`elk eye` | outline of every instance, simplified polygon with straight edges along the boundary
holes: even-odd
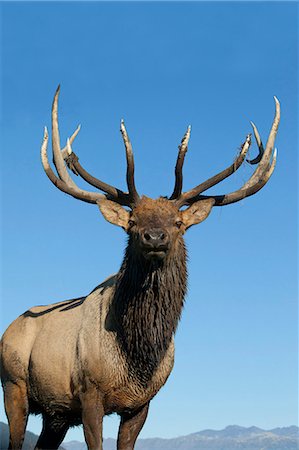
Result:
[[[137,223],[133,220],[131,218],[128,222],[128,224],[130,228],[132,227]]]
[[[178,229],[179,228],[183,225],[183,222],[181,221],[176,221],[176,225]]]

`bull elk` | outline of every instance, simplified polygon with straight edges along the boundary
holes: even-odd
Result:
[[[31,308],[15,320],[4,333],[1,344],[1,374],[10,433],[9,449],[21,449],[29,413],[42,414],[43,426],[35,449],[58,449],[69,427],[82,424],[88,449],[102,450],[102,416],[116,412],[121,417],[117,443],[118,450],[132,450],[138,435],[146,419],[150,402],[167,380],[174,364],[174,336],[180,317],[185,297],[187,276],[186,253],[183,236],[188,228],[205,220],[214,206],[222,206],[237,202],[256,193],[266,184],[274,170],[276,159],[274,144],[280,120],[280,105],[275,97],[276,112],[265,149],[256,126],[251,123],[260,154],[249,162],[258,166],[247,182],[238,190],[224,195],[208,195],[202,194],[232,174],[242,165],[251,144],[251,134],[247,137],[232,165],[188,191],[182,192],[183,179],[182,170],[190,136],[189,126],[180,144],[175,169],[175,184],[171,196],[154,199],[139,195],[134,183],[134,162],[132,148],[123,120],[120,125],[126,151],[128,192],[123,191],[92,176],[82,167],[71,146],[79,131],[79,127],[61,149],[58,125],[58,87],[52,105],[52,138],[53,160],[58,175],[52,169],[47,158],[48,133],[46,128],[40,153],[46,175],[58,189],[77,199],[97,205],[106,220],[123,228],[128,236],[128,243],[120,270],[97,287],[86,297]],[[70,176],[67,168],[104,193],[86,191],[78,187]]]

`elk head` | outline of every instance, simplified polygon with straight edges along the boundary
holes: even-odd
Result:
[[[123,228],[128,234],[137,251],[147,259],[163,259],[174,250],[184,233],[189,227],[205,220],[214,206],[222,206],[237,202],[258,192],[267,182],[272,174],[275,167],[277,154],[274,144],[280,120],[280,103],[274,96],[276,108],[275,115],[265,149],[255,125],[251,122],[254,134],[259,150],[259,155],[253,160],[246,160],[251,164],[257,164],[257,168],[247,182],[239,189],[231,193],[220,195],[203,195],[203,193],[232,174],[242,165],[251,144],[251,134],[247,135],[238,155],[232,165],[188,191],[182,192],[183,180],[182,169],[189,142],[191,129],[190,125],[180,144],[175,170],[175,184],[173,192],[169,198],[161,197],[155,200],[144,196],[140,197],[135,187],[134,174],[134,161],[132,147],[123,121],[121,121],[121,131],[125,146],[127,163],[127,180],[128,192],[124,192],[92,176],[82,167],[76,154],[72,151],[71,146],[80,129],[80,125],[67,142],[65,147],[61,150],[58,123],[58,106],[59,86],[54,97],[52,109],[52,138],[53,162],[57,171],[57,176],[52,170],[47,156],[48,133],[46,127],[41,152],[42,163],[46,173],[56,187],[75,198],[98,205],[106,220]],[[87,183],[106,193],[91,192],[81,189],[76,185],[68,173],[67,166],[76,175],[80,175]],[[184,206],[188,206],[185,210],[180,210]]]

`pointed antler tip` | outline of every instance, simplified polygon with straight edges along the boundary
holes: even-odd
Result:
[[[67,138],[67,146],[66,144],[68,154],[70,155],[72,154],[72,150],[70,142],[70,140],[71,139]]]
[[[277,97],[274,95],[274,99],[276,103],[280,104],[280,103]]]
[[[44,128],[44,139],[48,138],[48,130],[46,126]]]
[[[254,122],[250,121],[250,123],[252,127],[253,131],[256,137],[258,135],[258,131],[256,126]]]

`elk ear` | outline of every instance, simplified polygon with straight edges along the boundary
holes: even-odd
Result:
[[[195,225],[201,222],[207,218],[211,211],[211,210],[215,203],[215,200],[211,198],[211,199],[200,200],[194,203],[187,209],[181,212],[184,224],[186,229],[193,225]]]
[[[122,206],[115,202],[105,199],[101,199],[96,202],[101,212],[106,220],[111,223],[118,226],[122,227],[126,231],[128,228],[128,223],[130,215],[128,211],[123,208]]]

